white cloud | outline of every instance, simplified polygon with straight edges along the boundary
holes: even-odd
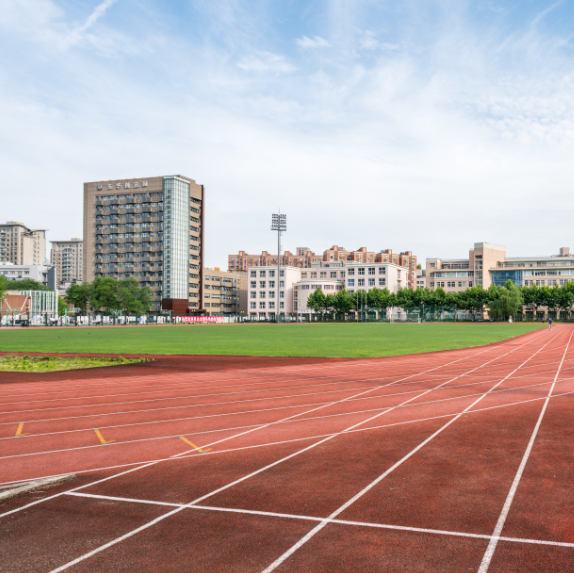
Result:
[[[319,48],[330,47],[330,43],[325,39],[319,36],[315,36],[312,38],[306,37],[308,36],[303,36],[303,37],[295,40],[298,46],[305,49],[310,49]]]
[[[268,52],[262,51],[252,55],[242,57],[237,64],[239,68],[248,71],[260,73],[267,73],[278,74],[287,73],[295,70],[296,69],[284,56]]]
[[[375,33],[367,30],[364,34],[360,37],[359,42],[362,48],[369,50],[374,50],[380,48],[386,50],[397,50],[400,48],[400,44],[385,42],[380,42],[376,37]]]

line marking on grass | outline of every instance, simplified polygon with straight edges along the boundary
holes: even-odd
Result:
[[[23,427],[24,427],[24,423],[19,423],[19,425],[15,435],[15,437],[22,437],[28,435],[30,434],[28,433],[22,433]]]
[[[212,450],[209,448],[207,449],[203,449],[197,446],[183,436],[179,436],[181,440],[182,440],[189,445],[195,450],[199,451],[199,453],[206,453]]]
[[[113,442],[115,442],[115,440],[112,440],[106,441],[101,433],[99,429],[94,429],[95,432],[101,443],[101,445],[107,445]]]

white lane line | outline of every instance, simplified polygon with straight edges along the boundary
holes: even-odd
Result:
[[[517,406],[533,402],[545,400],[547,397],[542,397],[505,404],[480,408],[465,412],[458,412],[437,416],[379,425],[355,429],[347,433],[354,433],[389,428],[402,425],[413,424],[456,416],[460,414],[465,416],[477,413],[481,413],[492,410]],[[331,433],[326,434],[315,435],[273,442],[268,442],[246,446],[208,452],[204,454],[211,456],[258,448],[274,446],[334,436],[337,434]],[[75,474],[98,472],[142,465],[142,464],[153,465],[157,463],[168,461],[176,461],[186,460],[191,457],[199,457],[198,453],[187,453],[178,457],[172,457],[133,462],[129,463],[83,470],[74,470]],[[29,478],[25,480],[17,480],[0,483],[0,486],[9,485],[28,482]],[[38,476],[29,479],[45,479],[61,476],[63,474],[55,474],[44,476]],[[552,398],[556,398],[573,395],[574,391],[557,394],[553,394]],[[95,482],[81,487],[89,487],[97,484]],[[486,537],[490,540],[490,534]]]
[[[127,503],[145,504],[172,507],[180,507],[193,510],[203,510],[227,513],[232,513],[308,521],[321,522],[325,518],[319,517],[252,510],[200,505],[190,505],[131,498],[126,498],[93,494],[71,492],[66,495],[84,498],[99,499],[106,501],[115,501]],[[391,524],[384,524],[336,519],[332,519],[328,522],[342,525],[403,531],[418,533],[488,540],[491,536],[487,534],[477,534],[444,530],[421,528]],[[574,547],[574,543],[552,541],[524,538],[501,537],[501,540],[519,543],[566,547]]]
[[[383,406],[375,408],[309,417],[307,418],[289,419],[273,423],[277,425],[322,420],[329,418],[339,418],[373,412],[390,411],[389,409],[413,408],[466,399],[482,395],[483,391],[476,393],[414,403],[408,401],[396,406]],[[181,421],[190,421],[241,415],[264,413],[274,411],[315,406],[319,407],[332,405],[332,402],[322,402],[313,404],[306,404],[248,411],[244,411],[204,416],[168,420],[150,421],[138,423],[114,426],[99,426],[99,430],[162,423],[171,423]],[[0,460],[12,458],[27,457],[96,448],[101,448],[97,445],[81,446],[56,450],[47,450],[0,456]],[[174,434],[147,437],[131,440],[118,440],[107,445],[116,446],[169,439],[180,436],[181,432]],[[231,431],[253,427],[259,428],[260,424],[192,431],[195,436],[220,432]],[[554,383],[551,381],[497,390],[491,393],[498,394],[512,392],[545,386]],[[366,398],[354,398],[347,401],[350,403],[362,400],[377,399],[412,394],[420,390]],[[93,428],[56,432],[45,434],[34,434],[31,438],[50,435],[75,433],[91,431]],[[450,387],[446,390],[481,384],[492,383],[494,380]],[[0,439],[1,440],[16,440],[13,436]],[[424,391],[428,393],[440,388],[436,387]],[[414,399],[421,397],[419,393]]]
[[[573,328],[562,359],[557,370],[554,381],[545,400],[538,419],[523,457],[511,486],[503,507],[479,568],[478,573],[486,573],[488,570],[498,544],[504,526],[514,498],[532,449],[545,414],[559,374],[571,340],[574,333]]]
[[[172,459],[181,457],[188,453],[187,451],[171,457],[156,461],[148,462],[139,462],[137,467],[129,469],[85,485],[74,488],[68,491],[75,491],[102,483],[130,473],[133,473]],[[66,492],[62,492],[30,503],[10,511],[0,514],[0,518],[13,514],[33,506],[50,500],[60,496]],[[289,418],[266,424],[218,441],[203,445],[204,448],[238,437],[242,436],[260,429],[264,429],[272,425],[289,419]],[[438,366],[432,369],[421,371],[406,377],[406,379],[448,366],[469,357],[463,356],[458,359]],[[476,354],[482,354],[498,348],[490,346]],[[509,354],[527,345],[528,342],[502,355]],[[342,400],[339,402],[333,402],[336,404],[346,400]]]
[[[324,439],[259,469],[211,492],[191,502],[189,506],[195,505],[210,497],[230,488],[267,470],[316,447],[346,432],[344,431],[333,436]],[[154,525],[160,521],[185,509],[185,507],[177,508],[126,534],[101,546],[50,572],[51,573],[58,573],[134,535]],[[351,430],[384,414],[384,412],[376,415],[362,422],[355,424],[346,430]],[[510,354],[525,345],[515,347],[504,355]],[[501,357],[496,357],[486,362],[483,366],[487,365]],[[558,334],[540,348],[543,348],[550,343],[560,334]],[[530,356],[525,363],[527,362],[540,351],[535,354]],[[455,420],[451,420],[445,427],[451,424]],[[129,471],[137,471],[137,467],[136,470],[129,470],[123,473],[129,473]],[[473,405],[478,402],[482,398],[479,398]],[[204,448],[214,444],[207,444]],[[328,516],[331,518],[336,516]],[[477,367],[474,370],[481,368]]]
[[[462,417],[462,413],[449,421],[423,441],[416,447],[349,500],[333,512],[325,519],[310,531],[272,563],[268,567],[264,569],[262,573],[269,573],[273,571],[283,563],[311,539],[328,524],[330,520],[334,519],[367,493],[391,473],[416,454],[427,444]],[[485,393],[466,408],[463,412],[471,410],[475,405],[513,374],[512,373],[495,385],[492,389]],[[537,355],[540,350],[530,356],[524,363],[525,364]],[[547,342],[545,346],[551,343],[556,337]],[[521,368],[519,366],[515,371]]]

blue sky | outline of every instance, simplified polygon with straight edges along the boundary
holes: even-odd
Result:
[[[463,256],[476,240],[505,244],[510,256],[555,253],[560,246],[571,246],[571,210],[574,182],[574,2],[437,0],[393,2],[369,0],[295,1],[191,0],[185,3],[142,0],[90,1],[0,0],[0,118],[1,220],[20,220],[31,226],[50,228],[49,239],[63,239],[82,234],[82,182],[87,181],[181,173],[207,186],[206,265],[226,267],[227,255],[240,249],[251,251],[274,250],[275,240],[269,229],[270,214],[280,207],[290,217],[284,248],[307,246],[319,252],[335,244],[349,248],[411,250],[419,256]]]

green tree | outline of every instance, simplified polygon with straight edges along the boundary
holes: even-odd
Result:
[[[489,303],[490,317],[495,318],[505,319],[515,315],[518,310],[522,308],[523,304],[523,299],[521,289],[513,282],[509,280],[503,287],[497,287],[493,285],[489,288],[489,293],[492,297]]]
[[[88,305],[91,295],[91,287],[90,283],[83,283],[79,284],[72,284],[66,291],[65,297],[68,303],[79,309],[85,315],[87,312]]]
[[[310,308],[321,315],[321,319],[323,319],[323,313],[325,309],[326,305],[326,297],[323,292],[321,288],[316,288],[309,296],[307,300],[307,307]]]
[[[58,296],[58,316],[64,316],[68,307],[68,305],[62,297]]]
[[[5,295],[5,294],[8,289],[8,283],[3,275],[0,275],[0,309],[1,307],[1,303]]]
[[[353,296],[349,294],[347,290],[341,289],[333,298],[333,308],[337,314],[341,317],[346,314],[354,307]]]
[[[121,304],[118,299],[118,295],[119,285],[116,279],[109,277],[96,277],[91,284],[89,303],[90,307],[96,311],[112,312],[121,310],[122,308]]]
[[[146,299],[144,291],[150,291],[147,288],[141,289],[138,283],[133,277],[129,279],[118,282],[116,295],[117,303],[124,312],[129,315],[139,315],[145,312],[149,309],[149,302],[151,302],[151,295],[146,305]]]
[[[52,290],[46,285],[42,283],[29,278],[22,279],[13,281],[9,281],[9,290],[13,290],[24,291],[28,290],[43,291],[48,291]]]

